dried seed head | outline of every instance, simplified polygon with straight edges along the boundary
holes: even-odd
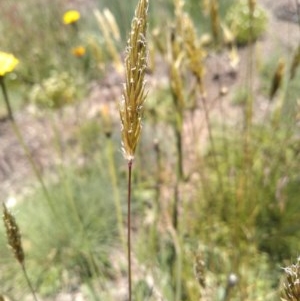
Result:
[[[134,17],[132,21],[130,35],[127,44],[127,51],[125,61],[125,72],[126,76],[122,99],[119,105],[121,124],[123,151],[125,158],[130,161],[133,160],[137,144],[140,136],[142,125],[143,105],[146,97],[145,86],[145,76],[147,64],[147,49],[146,38],[147,22],[148,0],[140,0],[137,6]]]
[[[297,263],[289,266],[285,268],[284,269],[286,276],[285,282],[284,282],[282,294],[283,296],[283,300],[290,301],[295,301],[300,300],[300,258],[298,258]]]
[[[118,41],[119,37],[119,33],[118,28],[113,16],[110,12],[109,10],[105,9],[103,13],[102,14],[99,10],[95,10],[94,13],[99,25],[100,29],[102,32],[105,42],[107,50],[109,54],[113,60],[114,65],[117,71],[121,73],[123,70],[123,68],[118,50],[117,50],[115,45],[115,41]]]
[[[183,92],[183,79],[181,74],[181,70],[182,56],[179,56],[175,62],[170,67],[170,80],[171,88],[173,96],[175,103],[174,103],[178,113],[181,115],[183,114],[183,110],[185,105],[185,98]]]
[[[291,80],[295,77],[296,73],[297,70],[300,63],[300,45],[299,45],[293,57],[291,66],[290,71],[290,78]]]
[[[254,13],[254,12],[256,5],[256,0],[248,0],[248,4],[250,13],[252,16]]]
[[[201,6],[205,16],[209,14],[210,8],[209,9],[210,5],[210,0],[202,0],[202,2]]]
[[[204,68],[204,64],[203,62],[206,55],[205,51],[204,51],[200,42],[197,36],[195,27],[192,21],[188,15],[186,15],[184,25],[184,43],[189,64],[189,67],[196,79],[200,90],[201,94],[205,94],[203,81],[205,72]]]
[[[109,9],[104,9],[103,14],[106,20],[107,25],[108,25],[111,32],[113,36],[116,41],[120,41],[120,31],[114,16]]]
[[[173,96],[174,104],[180,116],[182,114],[185,103],[183,89],[182,66],[184,62],[184,54],[182,42],[182,26],[181,22],[182,18],[180,16],[180,22],[177,22],[176,26],[171,29],[169,40],[169,45],[170,49],[169,58],[170,78],[171,92]],[[179,15],[179,10],[177,12]]]
[[[231,46],[233,45],[235,40],[235,36],[231,29],[229,29],[229,28],[226,24],[222,23],[221,26],[222,31],[223,35],[223,40],[225,45],[227,46]]]
[[[275,73],[272,80],[272,83],[270,91],[270,100],[272,100],[280,87],[282,83],[285,70],[285,61],[282,59],[280,59],[277,66]]]
[[[14,255],[20,264],[24,264],[24,254],[21,241],[21,236],[19,228],[13,215],[9,212],[4,203],[3,204],[3,219],[6,230],[7,238],[9,246],[11,247]]]
[[[218,2],[215,0],[211,0],[210,5],[210,11],[211,27],[212,35],[214,39],[215,42],[218,42],[219,38],[220,19],[219,14],[219,9]]]

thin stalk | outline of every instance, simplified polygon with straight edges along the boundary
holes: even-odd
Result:
[[[252,164],[249,160],[251,156],[250,147],[249,145],[253,113],[253,82],[254,64],[253,60],[254,54],[254,47],[253,28],[253,15],[254,11],[251,10],[250,3],[249,6],[249,38],[248,59],[249,57],[247,69],[248,89],[249,94],[245,108],[245,131],[244,135],[245,139],[245,157],[246,171],[248,174],[248,167]]]
[[[45,184],[41,174],[26,143],[20,130],[19,127],[15,121],[10,103],[3,76],[0,76],[0,83],[1,87],[8,113],[8,117],[11,123],[12,127],[13,130],[20,144],[23,149],[25,154],[36,177],[42,188],[44,194],[49,205],[49,206],[54,214],[55,214],[55,209],[52,202],[51,198]]]
[[[173,244],[172,243],[173,250],[175,255],[171,261],[172,267],[171,272],[172,270],[172,285],[174,289],[174,300],[177,301],[181,301],[182,297],[182,258],[181,245],[181,241],[179,237],[178,238],[178,233],[180,233],[181,232],[174,228],[173,223],[169,228],[169,232],[171,236]]]
[[[87,262],[92,274],[97,277],[99,276],[98,270],[95,261],[94,256],[89,244],[87,232],[84,226],[83,221],[74,198],[74,194],[70,182],[70,177],[65,168],[64,163],[64,151],[62,143],[60,138],[60,132],[55,123],[53,119],[53,115],[51,114],[52,125],[55,137],[55,146],[58,153],[62,161],[58,168],[58,172],[60,177],[60,180],[63,186],[66,199],[73,214],[73,216],[76,221],[79,232],[78,231],[78,236],[80,236],[85,246],[88,246],[87,255]],[[63,224],[64,219],[61,219],[61,214],[59,217],[60,222]]]
[[[219,105],[222,121],[221,127],[222,131],[223,149],[225,156],[226,162],[228,167],[228,171],[230,168],[229,156],[228,147],[228,138],[227,140],[228,135],[226,132],[226,117],[225,110],[223,104],[223,99],[222,92],[223,82],[222,78],[221,71],[218,72],[217,82],[218,90],[218,94],[215,100]],[[216,60],[215,66],[216,70],[222,70],[222,67],[219,60],[220,59]]]
[[[161,175],[162,169],[162,158],[160,146],[158,141],[157,139],[154,143],[154,149],[156,156],[156,177],[155,175],[156,182],[155,187],[156,191],[155,198],[156,212],[158,213],[160,210],[160,188],[162,184],[162,179]]]
[[[128,254],[128,291],[129,299],[127,300],[131,301],[132,299],[132,293],[131,264],[131,183],[132,175],[131,177],[132,172],[132,168],[133,160],[129,160],[128,163],[128,196],[127,203],[128,207],[127,218],[127,244],[128,250],[127,248]]]
[[[176,111],[175,118],[173,122],[173,125],[175,137],[175,141],[177,154],[176,169],[176,180],[179,181],[183,179],[184,178],[183,171],[183,164],[182,143],[182,135],[183,113],[183,106],[181,105],[180,96],[178,96],[177,91],[172,88],[172,83],[171,85],[172,91],[172,95],[174,107]],[[171,83],[172,81],[172,72],[171,74]]]
[[[251,198],[252,191],[248,190],[253,180],[251,170],[252,169],[253,153],[251,145],[252,136],[253,114],[253,103],[254,75],[254,48],[255,44],[253,32],[253,16],[255,8],[250,5],[251,1],[249,1],[249,35],[248,64],[247,68],[248,90],[248,96],[245,108],[245,121],[244,138],[245,136],[244,145],[244,160],[243,164],[245,165],[243,169],[244,171],[244,181],[245,196],[244,200],[240,204],[244,205],[252,202],[249,202],[249,197]],[[244,210],[246,206],[242,206]],[[238,212],[239,215],[242,212]]]
[[[154,254],[157,252],[158,248],[158,231],[157,233],[159,217],[160,209],[160,189],[162,182],[161,173],[162,169],[161,158],[161,152],[159,142],[156,138],[154,144],[154,149],[156,161],[155,183],[155,187],[154,208],[154,220],[150,229],[149,237],[150,237],[148,241],[149,241],[149,253]]]
[[[183,162],[182,145],[182,132],[181,128],[178,127],[180,126],[176,126],[175,129],[176,146],[177,152],[177,180],[180,181],[184,178],[183,166]]]
[[[28,286],[30,290],[35,301],[39,301],[38,300],[37,298],[34,290],[26,270],[25,265],[23,262],[21,265],[24,276],[26,280]]]
[[[59,155],[61,160],[61,164],[60,162],[59,167],[60,180],[64,188],[64,192],[67,200],[69,203],[69,205],[72,210],[78,226],[83,232],[83,225],[82,220],[78,211],[78,209],[74,199],[74,195],[70,185],[70,178],[66,171],[66,170],[63,163],[64,161],[64,154],[63,145],[60,138],[60,132],[52,118],[52,124],[56,142],[55,144]]]
[[[107,137],[108,142],[107,153],[109,169],[111,179],[112,183],[114,197],[116,213],[118,224],[120,238],[125,250],[126,250],[126,243],[123,231],[123,223],[122,210],[121,206],[118,182],[116,171],[116,168],[114,158],[113,145],[111,137]]]
[[[181,301],[182,297],[182,262],[181,249],[180,245],[178,246],[179,250],[177,252],[176,272],[176,285],[175,300],[177,301]]]
[[[206,97],[203,95],[201,95],[201,100],[204,112],[205,121],[207,125],[208,132],[208,136],[209,140],[212,150],[214,163],[216,170],[219,184],[220,188],[221,194],[224,195],[224,188],[222,176],[220,169],[220,167],[218,163],[216,150],[214,137],[213,136],[211,122],[210,117],[209,110],[207,106]]]
[[[178,181],[175,185],[174,190],[174,200],[173,207],[172,224],[173,226],[176,231],[178,230],[178,213],[179,195],[179,183]]]
[[[0,82],[3,94],[6,107],[7,107],[8,115],[9,120],[14,120],[12,109],[10,104],[6,88],[4,81],[4,77],[2,76],[0,76]]]
[[[176,254],[176,258],[174,258],[175,262],[173,264],[175,268],[175,301],[180,301],[182,297],[182,265],[181,246],[180,241],[177,233],[180,233],[178,217],[178,213],[179,193],[179,186],[178,188],[179,183],[176,183],[175,187],[174,196],[174,200],[173,223],[173,227],[175,236],[174,237],[174,245]]]

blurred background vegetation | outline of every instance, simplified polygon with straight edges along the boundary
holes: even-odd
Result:
[[[133,219],[134,300],[164,300],[173,301],[196,300],[279,300],[284,267],[299,257],[300,238],[299,109],[299,46],[272,49],[272,55],[263,56],[259,51],[264,39],[272,39],[271,13],[258,1],[220,0],[150,0],[148,41],[149,49],[148,93],[141,144],[134,165]],[[11,208],[21,229],[29,274],[41,300],[63,300],[62,294],[82,294],[85,300],[126,300],[126,253],[125,249],[126,203],[126,162],[122,159],[117,107],[123,80],[122,60],[136,1],[90,0],[86,1],[1,0],[0,5],[0,18],[1,51],[13,53],[21,62],[5,79],[10,98],[21,128],[26,107],[33,107],[35,114],[26,117],[33,121],[41,118],[49,125],[49,161],[54,163],[43,174],[50,196],[51,205],[37,184],[28,191],[17,195],[17,204]],[[25,300],[29,291],[7,246],[4,227],[0,226],[0,294],[12,300]],[[73,24],[63,24],[63,14],[70,9],[80,11],[81,18]],[[6,112],[3,100],[0,105],[0,117],[5,121]],[[74,122],[71,128],[66,127],[66,120]],[[278,68],[280,60],[285,68]]]

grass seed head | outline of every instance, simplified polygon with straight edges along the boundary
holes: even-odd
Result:
[[[219,39],[220,20],[219,13],[219,8],[218,3],[216,0],[212,0],[210,3],[210,10],[211,28],[212,34],[215,42],[217,43]]]
[[[285,268],[284,269],[286,276],[286,278],[283,287],[283,293],[282,291],[283,296],[282,300],[289,301],[295,301],[300,300],[300,258],[298,258],[297,263],[289,266]]]
[[[116,43],[119,39],[120,35],[118,27],[113,16],[109,10],[105,9],[102,14],[99,10],[95,10],[94,13],[104,38],[106,48],[108,52],[112,59],[116,69],[119,73],[123,72],[123,67],[119,53],[116,46]]]
[[[20,264],[24,264],[24,254],[21,241],[21,236],[19,228],[13,215],[9,212],[4,203],[3,204],[3,219],[6,230],[7,238],[9,246],[11,247],[14,255],[17,260]]]
[[[279,60],[279,61],[273,77],[271,87],[269,97],[270,95],[270,100],[272,100],[279,89],[283,81],[284,74],[285,70],[285,61],[282,59]]]
[[[255,10],[256,4],[256,0],[248,0],[248,4],[250,13],[252,16]]]
[[[290,78],[291,80],[294,79],[295,76],[299,65],[300,65],[300,45],[299,45],[294,55],[293,56],[292,62],[290,70]]]
[[[142,125],[143,106],[146,97],[145,86],[145,76],[147,64],[147,49],[146,38],[147,24],[148,4],[148,0],[140,0],[136,8],[135,15],[132,21],[131,30],[127,44],[125,63],[125,82],[123,90],[123,96],[119,105],[119,109],[121,122],[121,129],[123,148],[123,152],[126,159],[130,161],[134,159],[135,152],[140,136]]]
[[[111,32],[113,36],[116,41],[120,41],[121,37],[120,35],[120,31],[118,25],[114,16],[109,9],[104,9],[103,14],[106,19],[106,22],[109,27]]]
[[[189,64],[189,67],[191,71],[196,78],[201,94],[205,94],[204,87],[204,76],[205,72],[204,65],[204,59],[206,55],[205,51],[204,51],[200,42],[198,39],[195,27],[193,21],[186,15],[184,30],[184,43]]]

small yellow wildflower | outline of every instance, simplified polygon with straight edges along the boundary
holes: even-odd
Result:
[[[78,46],[72,49],[72,54],[77,57],[83,57],[85,55],[86,51],[86,49],[82,46]]]
[[[68,24],[72,24],[77,22],[80,18],[80,13],[78,11],[74,10],[70,10],[66,12],[63,16],[63,23],[67,25]]]
[[[3,52],[0,52],[0,76],[4,76],[5,74],[10,72],[13,71],[19,62],[19,60],[15,58],[12,54]]]

